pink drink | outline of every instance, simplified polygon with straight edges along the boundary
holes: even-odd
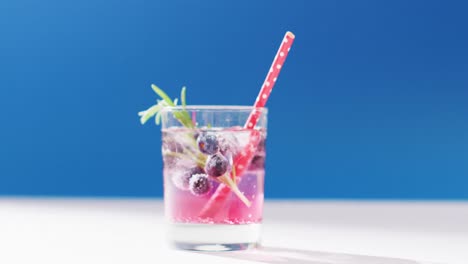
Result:
[[[209,177],[209,181],[211,186],[210,190],[204,194],[199,195],[191,192],[188,185],[189,176],[190,170],[199,170],[203,169],[192,156],[193,154],[201,156],[206,156],[198,150],[197,143],[194,139],[198,133],[203,133],[209,131],[219,138],[228,138],[232,140],[232,144],[236,151],[240,152],[247,142],[250,132],[246,130],[221,130],[217,131],[203,130],[195,131],[191,129],[177,128],[163,130],[163,145],[162,150],[164,161],[164,196],[166,203],[166,213],[170,220],[180,223],[208,223],[239,224],[260,223],[262,218],[263,199],[264,163],[265,153],[263,147],[258,148],[254,158],[248,169],[242,175],[238,175],[241,179],[238,184],[239,189],[252,204],[248,207],[232,192],[219,211],[212,217],[201,217],[200,213],[219,185],[221,183],[215,178]]]
[[[188,108],[184,111],[193,112],[193,121],[198,125],[192,128],[177,125],[177,122],[170,122],[171,115],[165,115],[162,132],[162,152],[164,163],[164,192],[165,214],[169,224],[169,238],[177,248],[201,250],[219,250],[240,249],[257,245],[260,239],[260,226],[262,219],[264,193],[266,121],[266,109],[263,110],[263,122],[252,131],[238,126],[245,121],[251,111],[251,107],[241,107],[234,112],[232,108],[224,109],[218,107],[214,109],[202,107],[201,110]],[[258,143],[254,148],[254,155],[248,166],[237,176],[234,163],[237,158],[245,154],[245,150],[251,140],[252,135],[259,137]],[[231,188],[225,198],[215,202],[211,200],[218,189],[227,186]],[[209,213],[204,210],[211,206]],[[234,125],[228,127],[226,123]]]

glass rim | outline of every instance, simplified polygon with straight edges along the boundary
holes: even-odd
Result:
[[[269,112],[267,107],[256,107],[252,106],[236,105],[190,105],[182,106],[178,105],[180,106],[168,106],[161,109],[161,111],[181,110],[198,111],[196,110],[207,111],[247,111],[251,112],[255,109],[265,113]]]

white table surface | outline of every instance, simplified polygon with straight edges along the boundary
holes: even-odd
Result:
[[[354,202],[332,201],[267,201],[264,216],[263,249],[240,252],[200,253],[172,250],[165,245],[163,209],[161,200],[135,200],[57,199],[24,199],[2,198],[0,202],[0,263],[46,263],[50,264],[81,263],[139,263],[185,263],[189,264],[232,263],[372,264],[414,264],[439,263],[468,264],[468,202]]]

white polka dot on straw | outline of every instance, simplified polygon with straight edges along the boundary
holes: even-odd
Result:
[[[278,69],[282,68],[281,67],[281,64],[279,64],[275,67]]]
[[[283,57],[284,56],[284,52],[280,52],[280,56]]]

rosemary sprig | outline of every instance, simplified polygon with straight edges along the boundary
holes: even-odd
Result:
[[[156,86],[157,85],[152,84],[151,87],[153,90],[161,99],[156,101],[158,102],[146,110],[139,112],[140,117],[140,123],[145,124],[151,117],[155,116],[155,121],[159,126],[161,119],[161,110],[166,107],[175,107],[177,104],[177,98],[173,101],[163,90]],[[188,128],[194,128],[194,125],[191,119],[189,114],[186,110],[186,89],[184,86],[181,91],[181,100],[183,109],[180,111],[173,111],[173,116],[184,126]]]

